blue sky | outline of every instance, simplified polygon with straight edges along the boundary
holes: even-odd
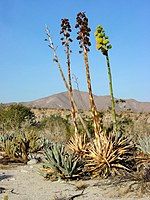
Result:
[[[122,98],[133,98],[140,101],[150,101],[150,11],[150,0],[106,0],[51,0],[0,0],[0,102],[25,101],[32,100],[51,95],[55,93],[64,91],[66,90],[59,74],[58,70],[52,60],[52,54],[44,41],[45,37],[44,29],[45,24],[49,25],[54,42],[58,46],[58,53],[62,64],[66,72],[65,59],[65,54],[60,42],[60,22],[61,18],[69,18],[73,29],[72,37],[74,40],[71,47],[73,52],[72,55],[72,71],[78,78],[79,86],[81,90],[86,91],[87,89],[85,75],[85,70],[82,55],[78,54],[79,47],[76,39],[76,31],[74,28],[76,14],[81,11],[85,11],[89,19],[89,24],[91,28],[91,39],[92,45],[89,55],[89,59],[93,90],[94,94],[101,95],[108,95],[109,91],[107,77],[107,72],[105,63],[105,59],[95,48],[95,44],[94,35],[95,27],[99,24],[103,25],[107,34],[108,34],[113,47],[110,53],[111,64],[113,77],[114,91],[115,97]]]

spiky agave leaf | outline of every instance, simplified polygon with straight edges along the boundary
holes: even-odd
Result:
[[[150,157],[150,135],[144,135],[140,137],[139,138],[138,142],[139,144],[137,146],[139,150]]]
[[[75,177],[79,175],[82,170],[82,164],[80,158],[78,157],[74,154],[70,154],[65,151],[65,146],[61,144],[53,143],[55,144],[52,144],[48,147],[45,148],[45,153],[47,162],[44,165],[44,167],[49,169],[50,168],[60,177],[64,179],[68,178],[70,179]]]
[[[68,148],[73,152],[80,157],[82,157],[85,153],[87,149],[88,143],[86,140],[87,140],[86,138],[86,134],[73,134],[75,135],[71,137],[67,145]]]
[[[87,162],[86,166],[86,170],[91,172],[94,176],[102,176],[106,177],[117,173],[118,175],[119,171],[118,170],[120,169],[128,171],[132,170],[131,169],[129,165],[128,158],[128,157],[132,156],[133,152],[133,146],[128,140],[128,139],[123,137],[123,135],[119,136],[117,139],[114,137],[117,137],[110,134],[107,135],[107,134],[103,132],[103,133],[98,136],[100,137],[96,137],[92,144],[91,144],[89,149],[89,153],[86,154]]]
[[[135,146],[137,147],[139,151],[136,156],[136,160],[138,172],[140,168],[144,166],[146,166],[150,164],[150,136],[148,135],[143,135],[141,136],[140,136],[138,140],[138,144]]]

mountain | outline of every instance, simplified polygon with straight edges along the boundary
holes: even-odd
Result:
[[[64,109],[70,109],[70,104],[68,96],[68,92],[63,92],[61,93],[55,94],[47,97],[32,101],[24,103],[25,105],[33,107],[42,108]],[[150,102],[139,102],[133,99],[125,99],[127,100],[120,99],[116,99],[116,110],[120,111],[121,110],[129,110],[129,109],[135,112],[150,112]],[[73,92],[75,101],[79,109],[88,110],[89,110],[88,92],[87,94],[87,92],[77,91],[79,90],[74,90]],[[98,96],[94,95],[95,102],[99,111],[104,111],[108,109],[111,105],[111,100],[110,96]]]

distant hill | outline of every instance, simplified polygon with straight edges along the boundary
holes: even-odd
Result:
[[[56,94],[50,96],[32,101],[23,103],[25,105],[33,107],[42,108],[64,109],[70,109],[70,103],[68,98],[68,94],[67,92],[64,92]],[[127,100],[121,99],[116,99],[116,110],[120,111],[123,110],[129,110],[129,109],[135,112],[150,112],[150,102],[139,102],[133,99],[125,99]],[[73,92],[75,101],[79,109],[88,110],[89,110],[88,92],[87,94],[87,92],[77,91],[79,90],[74,90]],[[96,102],[97,108],[99,111],[103,111],[108,110],[111,105],[111,101],[110,96],[98,96],[94,95],[95,102]]]

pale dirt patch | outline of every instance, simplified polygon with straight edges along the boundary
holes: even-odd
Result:
[[[41,166],[40,164],[35,164],[37,165],[32,165],[16,166],[9,168],[5,169],[5,168],[0,169],[0,188],[5,188],[5,193],[9,195],[9,200],[69,200],[73,199],[82,200],[107,200],[111,199],[113,200],[117,199],[126,200],[138,199],[145,200],[150,200],[150,196],[146,195],[146,196],[142,198],[138,197],[133,193],[126,194],[127,185],[120,188],[120,186],[113,186],[112,184],[108,184],[108,182],[104,180],[91,180],[83,181],[79,183],[76,181],[67,182],[61,181],[57,181],[53,182],[45,180],[42,176],[38,174],[39,170]],[[83,190],[83,195],[72,198],[71,197],[82,193]],[[4,193],[0,193],[0,200],[1,200],[4,195]]]

